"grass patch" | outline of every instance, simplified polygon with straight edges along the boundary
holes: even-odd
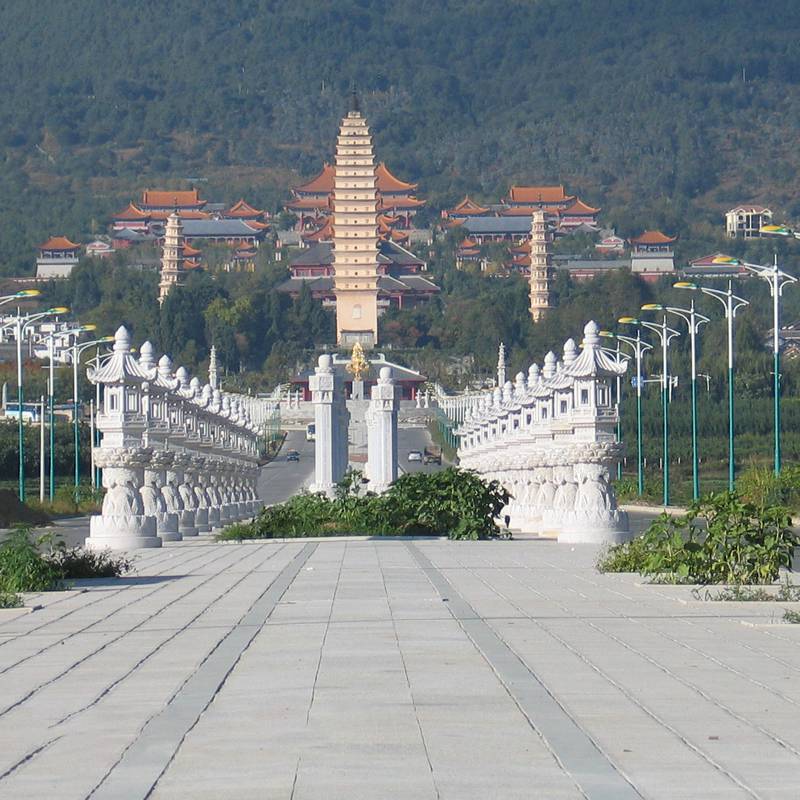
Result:
[[[710,601],[750,602],[800,602],[800,586],[791,584],[786,581],[781,583],[777,591],[771,591],[765,586],[744,586],[740,585],[728,587],[715,592],[696,588],[691,592],[695,599]]]
[[[784,621],[791,624],[800,624],[800,612],[792,610],[787,610],[784,612],[783,619]]]
[[[0,592],[0,609],[18,608],[22,606],[23,604],[22,598],[18,594],[7,592]]]

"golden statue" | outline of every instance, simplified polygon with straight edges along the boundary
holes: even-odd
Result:
[[[364,355],[363,349],[360,343],[356,342],[353,347],[350,363],[346,365],[346,370],[352,374],[355,381],[360,381],[369,368],[369,363]]]

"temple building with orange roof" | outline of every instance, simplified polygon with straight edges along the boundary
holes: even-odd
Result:
[[[199,211],[207,204],[206,200],[200,198],[198,189],[193,188],[189,190],[155,190],[145,189],[142,193],[142,198],[138,206],[143,212],[165,212],[170,213],[176,210],[182,213],[186,211]]]
[[[563,185],[524,186],[512,185],[507,197],[502,200],[503,204],[509,208],[515,208],[536,209],[548,211],[561,211],[569,207],[576,200],[575,196],[566,194]]]
[[[477,216],[486,216],[490,214],[490,209],[474,202],[467,194],[463,200],[450,209],[442,210],[442,218],[448,220],[461,220]]]
[[[645,280],[657,280],[661,275],[675,271],[673,245],[677,238],[669,236],[657,230],[648,230],[637,237],[629,239],[632,250],[631,255],[631,269],[632,273],[640,274]]]
[[[38,253],[36,261],[36,278],[65,278],[69,276],[73,268],[79,263],[80,245],[63,236],[53,236],[37,247]]]
[[[298,217],[297,229],[301,231],[320,229],[333,212],[335,173],[335,167],[326,162],[319,174],[306,183],[292,188],[292,198],[285,204],[285,209]],[[381,213],[397,219],[399,227],[406,229],[412,227],[412,220],[416,212],[426,202],[415,197],[419,184],[406,182],[396,177],[388,168],[384,162],[380,162],[375,168],[378,208]]]

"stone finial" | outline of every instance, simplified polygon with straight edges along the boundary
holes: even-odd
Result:
[[[524,373],[520,371],[515,377],[515,391],[517,395],[522,395],[525,391],[527,387]]]
[[[563,362],[565,366],[567,366],[574,362],[577,357],[577,347],[574,339],[570,338],[564,343],[563,354]]]
[[[184,366],[180,366],[176,371],[175,375],[179,382],[179,389],[183,391],[188,390],[189,386],[189,375],[188,371]]]
[[[504,343],[500,342],[498,353],[497,376],[497,385],[502,386],[506,383],[506,372],[505,349]]]
[[[188,384],[192,392],[192,397],[199,397],[202,391],[200,379],[195,375]]]
[[[494,389],[492,397],[493,403],[494,406],[499,408],[502,403],[502,390],[499,386]]]
[[[391,367],[385,366],[380,369],[379,374],[379,383],[384,384],[388,384],[392,382],[392,371]]]
[[[158,365],[158,373],[160,377],[167,379],[172,378],[172,361],[168,355],[164,354],[159,360]]]
[[[591,320],[585,325],[584,330],[583,347],[591,346],[598,346],[600,341],[599,332],[599,327],[595,321]]]
[[[332,369],[333,362],[331,354],[324,354],[318,357],[318,372],[330,373]]]
[[[528,386],[531,387],[535,385],[539,381],[540,373],[539,367],[536,363],[532,363],[528,370]]]
[[[555,355],[552,351],[549,351],[545,357],[544,362],[543,376],[546,379],[552,378],[556,372],[556,365],[557,359]]]
[[[115,333],[115,341],[113,349],[116,352],[121,352],[125,353],[130,351],[131,341],[130,333],[128,331],[124,326],[120,326]]]
[[[150,341],[146,341],[140,346],[139,365],[146,370],[152,370],[152,368],[156,366],[155,357],[155,351],[154,347]]]
[[[216,348],[212,345],[210,351],[208,375],[210,385],[212,389],[218,387],[218,370]]]

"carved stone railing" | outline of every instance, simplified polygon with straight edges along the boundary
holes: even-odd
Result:
[[[95,464],[101,468],[106,491],[101,514],[91,518],[87,547],[121,549],[161,546],[162,541],[174,541],[207,533],[253,515],[261,505],[257,498],[259,434],[273,409],[267,400],[222,392],[216,385],[215,373],[205,386],[182,366],[173,372],[172,362],[165,354],[156,364],[153,345],[146,341],[141,347],[138,359],[132,356],[128,331],[121,326],[116,333],[113,352],[101,365],[88,369],[89,381],[102,386],[102,399],[96,423],[103,440],[94,450]]]
[[[459,457],[461,466],[475,470],[485,478],[498,480],[513,497],[500,516],[508,516],[510,527],[555,537],[564,542],[615,542],[627,539],[628,525],[627,514],[619,509],[609,479],[610,468],[623,454],[622,445],[616,441],[617,408],[612,403],[610,381],[625,371],[626,365],[603,352],[595,322],[586,324],[580,353],[572,338],[565,343],[561,362],[552,351],[546,355],[543,370],[533,363],[526,376],[519,372],[515,380],[477,398],[472,394],[461,404],[448,404],[456,415],[464,414],[457,432],[460,437]]]

